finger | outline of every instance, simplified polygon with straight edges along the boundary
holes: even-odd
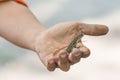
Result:
[[[58,62],[57,62],[60,69],[64,71],[68,71],[70,69],[70,65],[68,60],[68,56],[66,51],[63,51],[58,54],[60,54],[59,57]]]
[[[50,71],[54,71],[57,66],[55,63],[55,61],[56,60],[52,59],[48,61],[47,69]]]
[[[81,45],[83,45],[81,41],[82,40],[78,40],[78,44],[77,42],[76,46],[77,50]]]
[[[84,58],[88,57],[90,55],[90,51],[87,47],[83,46],[78,49],[82,52],[82,56],[80,57]]]
[[[87,35],[97,36],[102,35],[103,35],[107,34],[109,29],[108,28],[107,26],[103,25],[94,24],[90,24],[80,23],[79,25],[80,31]]]
[[[69,61],[72,63],[70,64],[74,64],[80,61],[82,53],[81,53],[79,49],[75,48],[74,48],[72,52],[71,52],[69,56]]]

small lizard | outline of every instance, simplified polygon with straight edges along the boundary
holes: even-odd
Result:
[[[69,54],[75,46],[76,48],[77,41],[83,37],[84,35],[84,34],[80,32],[80,33],[77,34],[77,35],[69,45],[66,50]]]

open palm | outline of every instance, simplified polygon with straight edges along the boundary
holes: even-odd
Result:
[[[40,58],[43,63],[47,68],[47,69],[51,71],[55,70],[55,68],[59,68],[64,71],[68,71],[71,65],[72,65],[80,61],[81,58],[84,58],[89,56],[90,52],[88,48],[87,48],[83,45],[81,40],[80,39],[76,46],[71,52],[72,53],[68,53],[66,50],[66,49],[69,45],[71,42],[79,32],[81,32],[87,35],[91,35],[95,36],[102,35],[106,34],[108,32],[108,28],[104,25],[90,24],[81,23],[77,22],[68,22],[66,23],[61,23],[54,26],[48,29],[41,33],[38,37],[36,41],[36,50]]]

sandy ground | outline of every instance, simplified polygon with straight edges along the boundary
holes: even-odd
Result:
[[[26,54],[14,60],[9,62],[6,64],[2,66],[0,66],[0,80],[120,80],[120,50],[120,42],[119,44],[120,38],[120,16],[120,10],[115,10],[115,11],[106,15],[99,17],[93,18],[89,17],[82,20],[83,22],[92,23],[97,23],[104,24],[108,25],[110,30],[108,34],[105,36],[97,37],[86,36],[83,38],[84,44],[90,48],[91,52],[90,58],[82,59],[81,62],[71,67],[70,71],[66,72],[63,72],[59,70],[58,69],[53,72],[51,72],[47,71],[45,67],[41,63],[37,55],[33,52],[27,51]],[[49,14],[51,15],[55,14],[53,13]],[[2,40],[0,43],[1,44],[2,44]]]

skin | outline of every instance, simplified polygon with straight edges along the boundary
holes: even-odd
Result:
[[[72,65],[77,63],[79,62],[81,58],[85,58],[89,56],[90,54],[90,50],[86,47],[83,45],[81,40],[78,41],[76,47],[72,49],[72,51],[68,54],[66,51],[66,49],[73,40],[78,33],[81,32],[85,34],[86,35],[96,36],[103,35],[107,34],[108,30],[108,27],[104,25],[92,24],[88,24],[77,22],[69,22],[61,23],[57,24],[52,27],[48,29],[37,20],[29,9],[26,7],[13,1],[8,1],[6,2],[0,3],[0,36],[1,36],[14,44],[19,46],[20,47],[28,49],[36,52],[39,57],[41,61],[46,67],[49,71],[53,71],[57,68],[61,69],[63,71],[68,71]]]

